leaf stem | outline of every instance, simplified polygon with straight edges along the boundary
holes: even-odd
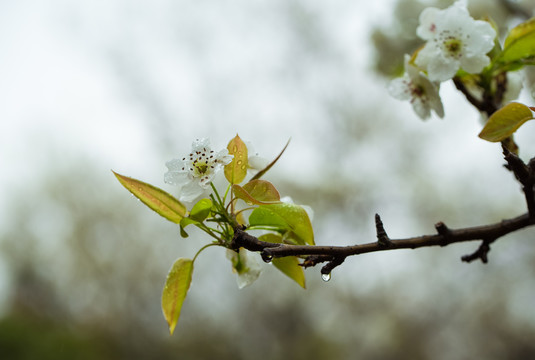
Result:
[[[218,241],[218,243],[223,244],[224,242],[224,240],[216,234],[214,232],[221,234],[219,235],[224,235],[224,233],[218,230],[214,229],[211,228],[202,223],[197,223],[196,226]]]
[[[231,185],[229,182],[229,185],[228,185],[223,198],[223,202],[222,204],[224,207],[224,204],[226,201],[227,196],[230,189],[231,189]]]
[[[212,243],[208,244],[199,249],[195,255],[192,260],[192,262],[196,262],[195,261],[199,254],[207,248],[213,246],[220,246],[220,244],[216,243]]]
[[[219,194],[216,188],[213,183],[210,183],[211,186],[213,190],[217,200],[218,204],[220,207],[224,207],[224,203]]]

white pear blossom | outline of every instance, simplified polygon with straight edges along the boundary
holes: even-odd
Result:
[[[427,8],[420,14],[420,24],[417,30],[417,35],[428,42],[418,53],[415,63],[427,71],[429,79],[433,81],[444,81],[452,78],[460,68],[469,73],[477,73],[481,71],[491,62],[486,54],[493,48],[496,31],[488,22],[473,19],[469,14],[465,1],[457,1],[451,6],[443,10],[436,8]]]
[[[248,164],[249,170],[258,171],[259,171],[265,168],[269,163],[269,161],[265,158],[259,156],[258,152],[256,152],[252,143],[248,141],[245,142],[248,152]]]
[[[241,289],[252,284],[253,282],[257,280],[261,273],[262,269],[259,262],[257,258],[258,254],[250,253],[245,249],[240,247],[239,254],[232,250],[228,249],[227,252],[227,257],[232,263],[232,269],[237,275],[236,281],[239,289]]]
[[[218,152],[211,150],[209,138],[202,138],[194,141],[192,145],[192,150],[187,156],[180,159],[174,159],[165,163],[169,171],[164,174],[164,181],[169,184],[181,186],[180,201],[193,201],[198,197],[207,189],[217,173],[222,166],[226,165],[232,161],[233,156],[228,154],[228,150],[224,149]]]
[[[524,74],[520,72],[506,72],[507,79],[506,90],[503,97],[502,103],[506,104],[507,103],[517,99],[519,96],[523,86],[523,82]]]
[[[400,100],[410,100],[414,110],[419,117],[424,120],[430,117],[432,109],[441,119],[444,115],[444,109],[439,94],[439,83],[430,81],[424,73],[420,71],[417,67],[410,63],[410,56],[405,54],[405,73],[403,77],[393,80],[390,84],[388,88],[390,95]]]

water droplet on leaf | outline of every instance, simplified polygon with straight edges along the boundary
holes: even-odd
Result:
[[[331,278],[331,273],[329,273],[323,274],[322,272],[321,276],[323,281],[328,282]]]

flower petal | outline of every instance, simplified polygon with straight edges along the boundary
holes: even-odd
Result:
[[[191,181],[184,185],[181,189],[180,196],[180,200],[188,202],[193,201],[203,194],[204,190],[199,184],[197,181]]]
[[[428,64],[428,76],[431,81],[437,81],[442,82],[451,79],[456,73],[459,68],[459,61],[456,59],[447,58],[444,56],[436,56],[434,60]]]
[[[420,99],[413,101],[412,105],[414,110],[419,117],[423,120],[425,120],[429,118],[431,114],[431,110],[429,106]]]
[[[217,163],[222,165],[226,165],[230,163],[232,160],[234,156],[233,155],[229,155],[228,151],[229,150],[225,148],[217,153],[216,158]]]
[[[440,9],[431,7],[423,10],[419,18],[420,24],[416,31],[418,36],[424,40],[430,39],[434,36],[436,28],[436,22],[437,16],[440,12]]]
[[[475,21],[471,27],[469,31],[470,36],[466,36],[465,42],[467,47],[467,51],[473,53],[481,53],[485,54],[489,52],[494,46],[494,40],[496,36],[496,32],[494,28],[488,22],[484,21]]]
[[[477,56],[469,57],[467,56],[463,57],[460,62],[461,66],[462,69],[469,73],[478,73],[484,69],[488,64],[489,66],[490,61],[489,57],[488,57],[484,55],[481,55]]]
[[[167,162],[166,161],[166,165],[170,172],[171,171],[179,171],[184,165],[183,166],[184,162],[183,160],[176,159],[174,159]]]
[[[203,149],[209,149],[210,147],[210,142],[209,138],[203,138],[199,139],[196,139],[192,144],[192,149],[195,153],[195,151],[199,151]]]
[[[460,67],[470,73],[477,73],[481,71],[489,64],[490,60],[486,55],[493,47],[496,32],[488,22],[472,19],[466,7],[466,1],[457,1],[451,6],[443,10],[432,8],[425,9],[420,16],[420,25],[417,31],[418,35],[428,41],[418,54],[415,63],[427,71],[429,79],[433,81],[444,81],[454,77]]]
[[[391,96],[399,100],[409,100],[411,97],[411,92],[409,86],[410,79],[406,75],[405,77],[392,80],[389,85],[387,90]]]

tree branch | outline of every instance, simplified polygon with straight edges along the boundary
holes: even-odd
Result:
[[[463,256],[461,260],[469,263],[475,260],[480,259],[483,263],[487,263],[488,261],[488,252],[490,252],[490,243],[491,241],[484,240],[480,246],[477,251],[472,254]]]
[[[505,167],[509,170],[514,173],[515,177],[522,185],[522,189],[525,196],[529,215],[532,222],[535,221],[535,158],[532,158],[527,165],[515,154],[509,151],[506,146],[502,146],[504,156],[507,163]]]
[[[506,162],[505,167],[514,173],[516,179],[522,184],[528,208],[528,213],[493,224],[455,229],[450,229],[442,222],[435,224],[437,234],[419,236],[401,239],[390,239],[386,232],[382,221],[379,215],[375,214],[375,223],[377,235],[377,241],[369,243],[349,246],[306,246],[265,242],[247,233],[244,227],[235,227],[231,248],[237,250],[241,247],[251,251],[261,252],[262,257],[266,262],[275,257],[297,256],[305,258],[301,266],[308,267],[324,262],[328,263],[322,267],[321,274],[328,275],[337,266],[343,263],[346,257],[360,254],[397,249],[413,249],[434,246],[445,246],[455,243],[478,240],[482,240],[480,247],[473,254],[462,256],[462,261],[469,262],[479,259],[484,263],[488,263],[488,255],[491,243],[510,233],[535,224],[535,157],[526,165],[518,156],[511,152],[504,146],[503,151]]]
[[[445,246],[454,243],[478,240],[490,242],[507,234],[534,224],[527,213],[517,217],[492,224],[466,228],[444,230],[445,225],[441,223],[437,224],[438,235],[426,235],[402,239],[391,239],[388,247],[379,242],[375,242],[350,246],[306,246],[270,243],[262,241],[240,229],[236,228],[233,243],[236,248],[243,247],[251,251],[260,251],[267,257],[303,256],[310,255],[316,256],[312,266],[320,262],[339,257],[344,257],[373,252],[398,249],[413,249],[432,246]]]

